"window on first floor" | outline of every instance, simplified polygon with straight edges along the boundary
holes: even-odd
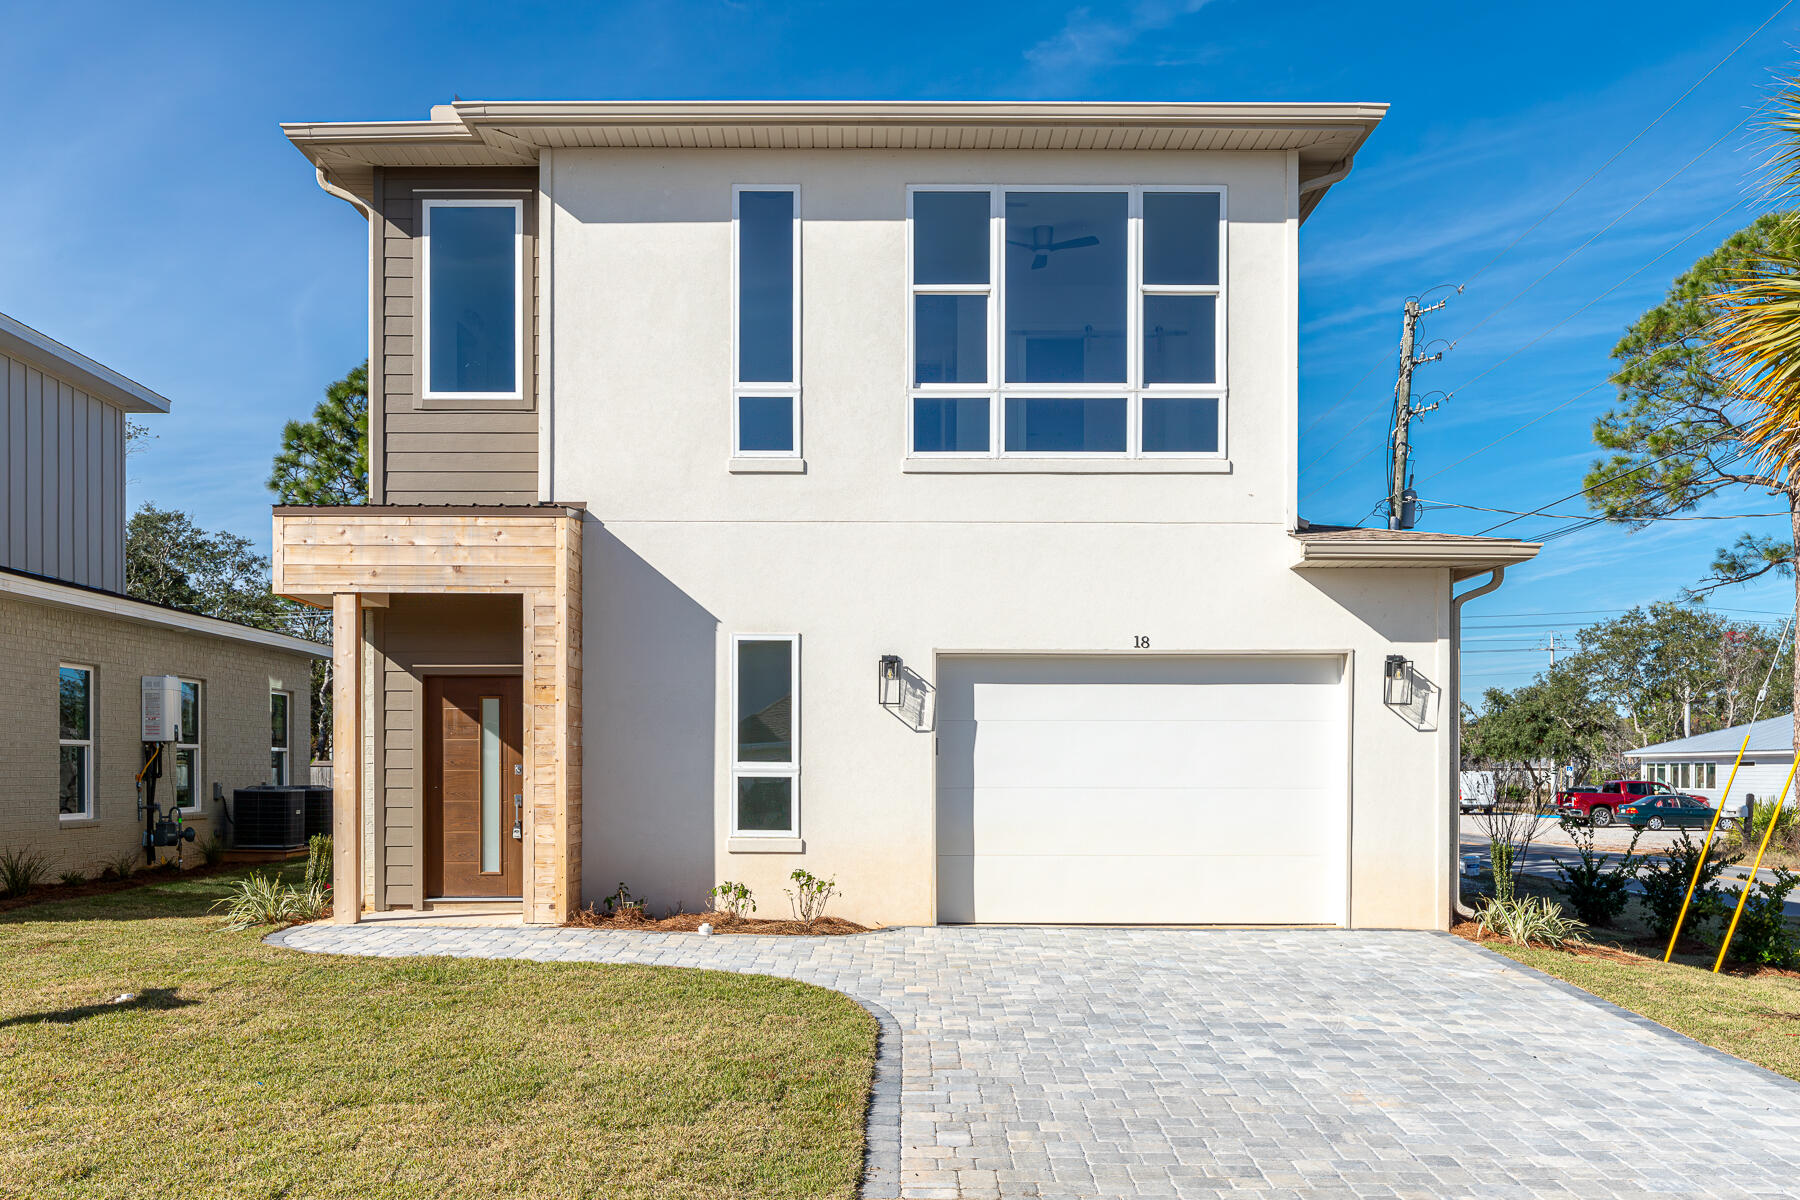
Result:
[[[176,806],[191,811],[197,808],[203,793],[202,758],[203,723],[201,682],[183,678],[180,684],[180,710],[176,741],[174,745],[174,793]]]
[[[283,786],[288,785],[290,778],[290,743],[291,731],[290,718],[291,694],[285,691],[275,690],[270,693],[270,717],[271,727],[269,784]]]
[[[1216,188],[920,187],[910,191],[911,277],[910,452],[921,455],[1004,456],[1220,457],[1224,451],[1224,192]]]
[[[732,833],[743,836],[798,836],[799,730],[798,635],[740,635],[733,640],[733,708]]]
[[[62,664],[58,673],[59,773],[59,817],[65,819],[87,818],[93,816],[93,730],[94,718],[93,673],[91,668]]]

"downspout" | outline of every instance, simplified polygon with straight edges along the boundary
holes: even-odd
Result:
[[[1451,662],[1449,696],[1450,722],[1450,756],[1448,787],[1450,810],[1450,881],[1449,898],[1453,914],[1472,920],[1475,913],[1462,903],[1460,891],[1460,776],[1461,750],[1460,743],[1461,675],[1460,652],[1462,606],[1468,601],[1495,591],[1503,582],[1505,566],[1493,568],[1486,583],[1450,598],[1450,646]]]

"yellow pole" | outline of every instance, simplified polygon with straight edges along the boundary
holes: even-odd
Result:
[[[1712,820],[1703,843],[1702,853],[1698,860],[1677,921],[1672,932],[1663,962],[1667,963],[1671,961],[1673,949],[1683,924],[1702,869],[1706,861],[1712,839],[1722,816],[1725,802],[1730,796],[1735,777],[1746,751],[1751,734],[1747,731]]]
[[[1768,824],[1750,873],[1741,890],[1737,906],[1713,968],[1713,973],[1718,973],[1727,953],[1756,875],[1777,822],[1790,786],[1794,780],[1796,768],[1800,768],[1800,757],[1796,757],[1796,761],[1789,774],[1770,816]]]

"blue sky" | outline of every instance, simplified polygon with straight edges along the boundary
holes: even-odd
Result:
[[[1776,74],[1799,59],[1800,5],[1787,10],[1540,227],[1499,254],[1777,9],[1778,0],[1678,4],[1458,6],[1430,10],[1223,0],[1097,5],[672,3],[382,6],[13,5],[0,96],[14,115],[0,139],[7,180],[0,200],[0,309],[171,396],[175,412],[153,421],[158,440],[132,463],[132,504],[149,499],[267,543],[265,474],[283,421],[309,412],[321,389],[364,355],[364,225],[349,207],[322,194],[277,122],[424,117],[431,103],[463,98],[976,98],[1390,101],[1390,116],[1302,232],[1302,511],[1314,521],[1357,523],[1382,495],[1381,459],[1402,301],[1439,284],[1470,283],[1426,324],[1426,337],[1456,342],[1443,361],[1419,370],[1417,389],[1456,393],[1418,426],[1416,474],[1429,501],[1528,510],[1579,489],[1594,419],[1611,401],[1609,354],[1620,333],[1690,263],[1759,209],[1758,165],[1767,145],[1751,117]],[[1470,620],[1465,687],[1524,683],[1547,659],[1541,640],[1632,605],[1672,597],[1703,574],[1715,548],[1750,526],[1779,533],[1781,521],[1708,520],[1665,524],[1637,533],[1602,526],[1554,542]],[[1722,593],[1716,604],[1761,621],[1792,610],[1790,585],[1773,581]],[[1424,527],[1477,533],[1505,517],[1442,506],[1427,512]],[[1770,498],[1722,500],[1712,514],[1773,512]],[[1561,523],[1533,518],[1501,531],[1536,534]]]

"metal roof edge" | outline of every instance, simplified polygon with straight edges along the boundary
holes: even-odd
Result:
[[[135,413],[168,413],[172,403],[168,398],[7,315],[0,313],[0,353],[25,359],[119,409]]]

